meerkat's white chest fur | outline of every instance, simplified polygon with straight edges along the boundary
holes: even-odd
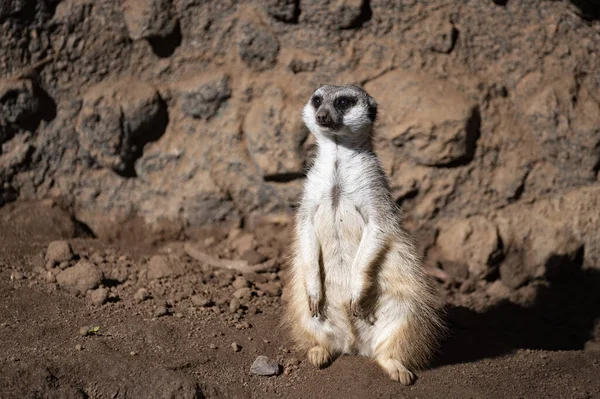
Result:
[[[321,143],[318,156],[309,174],[305,188],[307,206],[312,209],[313,226],[320,245],[325,281],[328,289],[328,301],[347,302],[350,298],[351,280],[361,278],[352,274],[351,266],[358,248],[374,202],[371,197],[375,194],[371,188],[373,184],[369,170],[376,165],[376,159],[366,154],[360,154],[331,142]]]

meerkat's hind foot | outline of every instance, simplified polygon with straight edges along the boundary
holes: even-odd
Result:
[[[324,346],[318,345],[313,347],[309,350],[307,355],[309,362],[313,365],[318,368],[322,368],[326,367],[330,364],[332,360],[332,356],[330,352]]]
[[[400,361],[394,359],[388,358],[377,358],[376,360],[379,365],[387,372],[389,376],[392,380],[397,381],[404,385],[410,385],[414,383],[416,379],[416,375],[405,367]]]

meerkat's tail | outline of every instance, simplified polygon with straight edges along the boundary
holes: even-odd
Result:
[[[384,266],[387,296],[382,299],[381,306],[387,307],[388,315],[394,314],[376,330],[373,351],[373,356],[380,365],[386,370],[392,379],[399,380],[403,383],[411,383],[415,377],[410,370],[417,370],[425,368],[437,353],[447,330],[444,320],[444,304],[434,288],[432,277],[426,274],[422,266],[422,260],[407,238],[401,248],[391,258],[387,259],[388,265]]]

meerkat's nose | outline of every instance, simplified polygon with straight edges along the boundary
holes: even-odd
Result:
[[[324,109],[320,109],[317,113],[316,116],[316,120],[319,125],[325,127],[329,126],[331,123],[331,117],[328,111]]]

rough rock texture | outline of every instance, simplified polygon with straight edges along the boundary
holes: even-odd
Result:
[[[180,83],[178,88],[180,108],[185,115],[195,118],[207,120],[215,115],[222,103],[231,96],[231,91],[228,84],[229,78],[227,75],[220,74],[216,76],[209,76],[200,75]]]
[[[304,164],[302,146],[309,133],[297,115],[303,104],[295,103],[287,105],[284,91],[276,86],[266,90],[261,99],[253,103],[246,116],[242,127],[246,136],[248,150],[254,161],[260,169],[264,178],[273,179],[287,175],[296,176],[302,173]]]
[[[121,81],[107,85],[103,84],[92,87],[85,95],[77,123],[77,128],[81,145],[99,165],[120,172],[125,173],[133,168],[133,163],[140,155],[146,142],[158,139],[163,132],[167,122],[167,116],[162,101],[157,92],[153,87],[137,81]]]
[[[73,257],[73,252],[70,244],[67,241],[62,240],[51,242],[48,246],[45,255],[45,259],[53,264],[58,264],[62,262],[70,261]]]
[[[241,27],[239,43],[239,55],[244,63],[253,70],[260,71],[272,68],[275,64],[279,49],[279,45],[276,38],[268,30],[261,26],[249,23]]]
[[[177,20],[174,16],[172,10],[172,0],[127,0],[123,2],[123,14],[125,23],[131,39],[135,40],[144,38],[161,37],[167,37],[172,33],[177,24]]]
[[[299,4],[299,0],[269,0],[265,2],[265,7],[269,15],[278,20],[288,23],[296,23],[300,12]]]
[[[498,235],[497,227],[485,218],[480,216],[476,216],[457,220],[443,218],[440,222],[440,230],[436,242],[439,253],[440,262],[448,268],[451,263],[455,268],[454,277],[462,278],[471,277],[476,279],[487,278],[493,275],[499,262],[502,251],[502,244]]]
[[[263,355],[259,355],[255,360],[251,366],[250,371],[254,374],[262,376],[270,376],[277,375],[281,373],[281,367],[277,361],[270,359]]]
[[[39,107],[39,100],[35,94],[33,83],[29,80],[0,80],[0,145],[9,140],[20,127],[24,127],[30,124],[32,119],[38,111]]]
[[[92,263],[85,261],[81,261],[75,265],[60,272],[56,277],[58,284],[71,292],[78,294],[82,294],[89,290],[97,287],[101,282],[103,278],[103,273]]]
[[[212,227],[252,226],[265,219],[289,220],[301,192],[304,175],[316,148],[300,120],[301,107],[320,83],[354,83],[363,85],[381,104],[375,144],[398,202],[403,207],[407,227],[418,234],[430,261],[461,284],[466,292],[504,292],[504,286],[524,298],[541,283],[558,280],[574,269],[600,268],[598,221],[600,150],[600,17],[591,2],[523,1],[369,1],[363,0],[214,2],[154,0],[97,3],[89,0],[9,0],[0,3],[0,207],[14,201],[49,199],[74,217],[72,229],[101,237],[116,237],[138,227],[163,235],[193,235]]]
[[[400,70],[395,70],[371,81],[365,87],[385,108],[382,119],[382,135],[398,147],[406,147],[406,154],[418,164],[426,166],[447,166],[453,164],[469,162],[474,155],[476,142],[479,136],[480,122],[479,111],[455,86],[449,82]]]

